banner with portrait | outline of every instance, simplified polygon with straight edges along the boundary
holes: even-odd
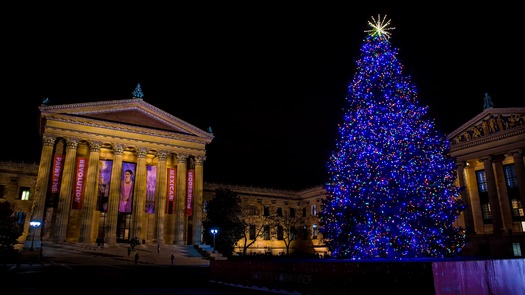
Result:
[[[99,169],[98,187],[97,204],[97,210],[103,212],[107,212],[108,207],[109,195],[110,184],[112,168],[112,160],[100,160]]]
[[[155,193],[156,189],[157,173],[157,166],[147,165],[146,167],[147,177],[146,196],[145,213],[150,213],[150,214],[155,212]]]
[[[122,162],[122,176],[120,186],[119,211],[121,213],[131,213],[132,211],[134,188],[134,184],[136,167],[136,163]]]

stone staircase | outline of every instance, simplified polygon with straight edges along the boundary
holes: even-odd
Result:
[[[212,260],[227,260],[227,257],[224,256],[220,253],[215,250],[212,246],[208,245],[194,245],[195,249],[201,253],[201,255],[207,259]]]

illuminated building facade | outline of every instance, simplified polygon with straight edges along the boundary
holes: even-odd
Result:
[[[12,210],[14,210],[17,223],[23,226],[24,230],[22,236],[17,240],[23,241],[29,238],[29,234],[32,233],[30,226],[30,214],[32,211],[33,199],[34,201],[33,194],[38,172],[38,164],[32,164],[12,162],[0,162],[0,202],[5,201],[10,202]]]
[[[287,240],[286,229],[268,228],[262,235],[252,234],[247,242],[246,254],[279,254],[296,252],[325,254],[328,250],[323,244],[316,215],[321,209],[321,202],[327,192],[322,187],[293,191],[204,183],[203,163],[206,157],[206,145],[212,141],[213,134],[195,127],[145,102],[140,93],[135,92],[133,99],[49,106],[44,104],[40,106],[42,146],[40,162],[36,164],[0,162],[0,201],[7,200],[14,204],[18,220],[24,227],[24,235],[18,240],[25,241],[24,247],[29,248],[31,234],[36,234],[35,247],[40,247],[41,242],[72,242],[93,243],[101,237],[107,244],[126,242],[134,238],[149,244],[198,245],[202,243],[202,224],[206,201],[212,199],[217,188],[228,188],[237,193],[250,212],[246,217],[254,228],[265,227],[265,216],[297,216],[299,221],[294,226],[293,239]],[[457,185],[464,188],[461,196],[467,205],[457,224],[467,229],[468,242],[463,255],[508,257],[525,255],[525,171],[524,160],[525,140],[525,108],[488,108],[448,135],[451,145],[450,155],[457,160]],[[241,254],[246,242],[239,240],[234,251]],[[29,228],[30,221],[42,221],[41,227]]]
[[[460,223],[467,231],[468,243],[464,250],[464,255],[489,256],[525,256],[525,170],[524,163],[525,141],[525,108],[499,108],[487,107],[485,110],[448,135],[448,139],[451,143],[450,155],[456,159],[457,171],[457,185],[462,188],[462,198],[466,205],[466,209],[460,217]]]
[[[321,200],[327,196],[324,187],[315,187],[299,191],[280,190],[263,188],[205,183],[204,188],[204,202],[213,199],[217,188],[226,188],[236,193],[241,198],[243,219],[248,226],[246,230],[247,241],[241,238],[235,246],[235,252],[240,255],[244,252],[248,255],[274,255],[297,254],[308,255],[312,254],[325,255],[328,251],[327,247],[323,244],[316,213],[321,209]]]
[[[139,84],[132,99],[49,106],[44,104],[40,106],[40,129],[42,140],[41,156],[35,182],[30,192],[32,207],[26,221],[40,221],[43,225],[35,229],[39,241],[91,243],[100,238],[109,244],[136,238],[140,241],[171,244],[185,244],[200,243],[203,184],[203,163],[205,159],[205,145],[211,142],[213,135],[197,128],[143,101]]]

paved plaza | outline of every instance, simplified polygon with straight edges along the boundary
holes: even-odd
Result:
[[[130,265],[134,264],[147,265],[172,265],[171,256],[174,255],[173,265],[199,266],[209,266],[210,261],[191,245],[164,245],[157,248],[157,245],[150,245],[140,244],[135,246],[132,251],[129,251],[129,244],[125,243],[100,246],[96,244],[76,243],[44,243],[41,252],[39,248],[34,251],[26,250],[22,252],[22,264],[28,264],[32,263],[39,264],[52,264],[59,263],[89,265]],[[135,255],[138,254],[137,262],[135,264]]]

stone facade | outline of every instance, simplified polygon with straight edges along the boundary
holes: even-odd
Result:
[[[41,241],[92,243],[102,238],[107,245],[136,238],[140,241],[153,243],[182,244],[201,243],[201,222],[203,182],[203,163],[205,159],[205,145],[211,142],[213,135],[197,128],[149,104],[139,97],[126,100],[108,101],[54,106],[40,105],[40,114],[42,145],[40,161],[31,191],[31,208],[28,219],[42,222],[42,226],[35,229],[37,248]],[[129,169],[133,175],[133,186],[128,191],[133,200],[128,212],[121,208],[124,176]],[[185,205],[191,197],[191,208]],[[192,209],[197,214],[186,214]]]
[[[10,202],[19,223],[24,225],[23,235],[18,239],[21,241],[31,238],[30,219],[30,212],[32,212],[33,198],[34,191],[38,170],[38,165],[34,164],[10,162],[0,162],[0,202],[5,201]]]
[[[214,197],[216,189],[225,188],[234,192],[241,198],[243,219],[250,226],[245,231],[247,239],[242,238],[236,243],[235,252],[240,255],[281,255],[290,254],[325,255],[328,251],[322,240],[322,236],[319,232],[317,213],[321,208],[321,200],[327,196],[324,187],[315,187],[299,191],[292,191],[219,184],[206,183],[204,187],[204,197],[205,203]]]
[[[459,225],[466,227],[469,243],[464,250],[466,255],[495,256],[511,257],[520,254],[525,256],[525,169],[524,164],[525,140],[525,108],[496,108],[490,107],[449,134],[448,138],[451,143],[450,156],[456,159],[457,169],[457,185],[463,188],[462,198],[467,206],[459,221]]]
[[[322,242],[316,213],[321,210],[321,200],[327,196],[323,187],[316,187],[299,191],[291,191],[207,183],[203,179],[203,165],[206,158],[205,147],[213,138],[213,134],[199,129],[149,104],[142,97],[124,100],[50,106],[40,105],[40,127],[42,139],[41,158],[39,164],[29,164],[5,162],[0,163],[0,188],[3,200],[13,202],[24,227],[24,234],[20,239],[29,248],[30,232],[37,236],[35,248],[43,241],[92,243],[101,238],[108,244],[128,241],[135,238],[146,243],[197,245],[202,244],[202,224],[206,202],[212,199],[217,188],[229,188],[240,196],[248,223],[253,228],[247,230],[247,240],[241,239],[236,246],[236,253],[280,255],[297,251],[310,254],[326,255],[328,250]],[[457,160],[457,185],[462,188],[462,198],[467,206],[456,225],[466,228],[468,241],[463,253],[472,256],[512,257],[525,255],[525,168],[524,163],[525,137],[525,108],[488,108],[448,135],[448,139],[451,143],[450,156]],[[131,166],[133,177],[133,205],[128,213],[120,208],[122,185],[125,173]],[[279,217],[280,225],[273,224],[271,228],[263,228],[270,221],[269,217]],[[33,220],[42,221],[42,226],[31,229],[28,222]]]

